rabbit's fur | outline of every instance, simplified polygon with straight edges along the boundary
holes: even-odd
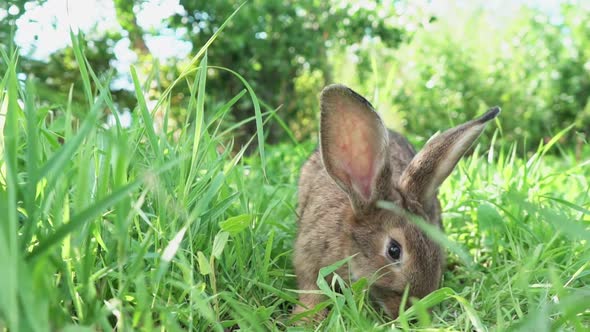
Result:
[[[444,250],[411,221],[405,212],[418,216],[442,230],[440,205],[436,196],[438,187],[450,173],[458,161],[483,130],[487,122],[497,116],[500,108],[494,107],[481,117],[433,137],[418,154],[406,138],[395,132],[387,130],[369,102],[351,89],[341,85],[330,85],[323,90],[321,96],[320,149],[314,152],[302,168],[299,181],[298,228],[294,261],[299,290],[317,291],[318,270],[352,255],[350,262],[336,271],[341,277],[355,279],[366,277],[374,281],[370,289],[371,298],[383,308],[388,315],[397,317],[404,290],[408,284],[410,297],[421,298],[439,287],[445,258]],[[311,308],[324,300],[323,296],[313,292],[301,292],[299,299],[302,304],[294,309],[296,314]],[[396,212],[376,207],[379,200],[392,202],[401,210]],[[391,246],[401,248],[401,257],[397,260],[391,259],[397,252]]]

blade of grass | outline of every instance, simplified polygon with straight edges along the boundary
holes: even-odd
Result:
[[[104,210],[120,201],[128,196],[129,193],[137,189],[144,181],[140,179],[133,182],[115,191],[110,195],[92,205],[85,210],[76,215],[71,218],[70,222],[64,224],[46,238],[40,241],[39,245],[33,249],[30,254],[26,256],[27,262],[35,259],[46,252],[52,247],[61,241],[66,236],[76,229],[82,226],[94,218],[100,215]]]
[[[0,260],[4,270],[0,278],[3,289],[0,303],[7,326],[10,330],[18,331],[20,312],[18,304],[18,292],[19,287],[18,276],[18,262],[20,255],[18,251],[18,218],[17,211],[18,207],[17,198],[19,189],[18,180],[18,161],[19,127],[18,120],[21,110],[18,104],[18,98],[19,86],[17,78],[17,54],[14,53],[8,63],[8,73],[7,92],[8,104],[4,128],[4,161],[6,168],[6,208],[5,216],[6,221],[1,223],[0,228],[4,245],[0,247]]]
[[[453,299],[454,297],[457,302],[459,302],[466,312],[467,316],[472,324],[476,331],[487,331],[487,330],[484,325],[483,325],[479,316],[470,303],[465,298],[458,295],[452,295]]]
[[[57,151],[51,157],[38,172],[38,179],[37,184],[45,178],[46,183],[44,188],[54,188],[57,180],[66,175],[63,171],[68,163],[72,161],[72,157],[79,148],[84,140],[92,131],[95,127],[99,116],[105,91],[103,91],[84,120],[77,133]],[[42,211],[44,211],[51,200],[43,200],[39,209],[36,209],[36,213],[28,218],[31,222],[38,220]],[[28,237],[21,238],[25,247],[30,241],[31,234],[29,231]]]
[[[543,195],[539,197],[545,198],[549,200],[554,201],[570,208],[583,214],[584,215],[590,215],[590,210],[584,208],[580,206],[566,200],[559,198],[546,195]]]
[[[262,169],[265,179],[267,175],[266,170],[266,162],[264,144],[264,135],[262,119],[262,113],[260,109],[260,104],[256,95],[254,91],[247,81],[238,73],[228,68],[215,66],[210,66],[213,68],[226,71],[232,74],[238,78],[244,85],[248,91],[252,100],[255,113],[255,118],[257,130],[258,143],[258,147],[261,160]]]
[[[88,72],[86,65],[85,57],[83,55],[82,47],[80,42],[84,42],[84,37],[80,32],[77,36],[70,28],[70,37],[72,44],[72,49],[73,49],[77,64],[78,64],[81,77],[83,83],[84,91],[90,109],[93,107],[94,101],[90,80]]]
[[[198,162],[197,157],[200,151],[199,148],[201,140],[204,121],[204,105],[205,91],[207,72],[207,55],[206,51],[199,66],[197,77],[195,81],[196,92],[194,87],[191,92],[191,104],[196,96],[195,117],[195,129],[193,135],[193,143],[191,155],[191,161],[187,183],[193,183],[194,178],[198,169]],[[185,190],[185,196],[188,195],[188,191],[191,187],[186,185]]]
[[[88,59],[84,55],[84,59],[89,74],[97,88],[99,92],[104,92],[104,101],[106,105],[110,110],[115,120],[115,126],[119,135],[123,134],[120,121],[119,114],[115,105],[112,99],[109,88],[112,76],[112,69],[110,73],[109,71],[108,77],[103,85],[98,77],[94,72]]]
[[[26,156],[27,184],[26,183],[25,205],[28,216],[38,216],[36,209],[35,202],[36,197],[38,177],[37,170],[39,143],[36,112],[33,103],[35,94],[33,82],[29,80],[26,86],[25,111],[27,131]],[[36,219],[29,219],[24,226],[21,247],[25,247],[32,235],[31,234]]]
[[[227,25],[232,19],[241,9],[247,2],[242,2],[232,13],[219,27],[215,32],[209,39],[199,50],[196,55],[192,58],[190,62],[185,68],[166,90],[163,92],[161,97],[156,104],[155,108],[157,109],[161,105],[162,101],[166,99],[170,94],[173,88],[187,76],[191,74],[195,71],[194,66],[204,54],[209,47],[213,42],[221,33],[225,29]]]
[[[222,299],[233,309],[232,316],[245,325],[240,327],[250,331],[265,331],[260,322],[250,308],[231,297],[230,295],[225,293],[221,293]]]
[[[64,174],[57,170],[63,170],[66,163],[71,160],[71,157],[80,146],[84,139],[95,126],[99,116],[102,105],[102,101],[104,98],[104,94],[101,94],[97,99],[96,103],[92,107],[89,113],[78,130],[77,134],[70,139],[69,141],[62,145],[61,149],[54,154],[44,165],[39,172],[39,179],[46,177],[49,184],[52,183],[56,177],[63,175]]]
[[[235,96],[229,101],[225,103],[225,104],[218,108],[214,115],[210,117],[209,122],[207,125],[207,129],[213,126],[214,122],[218,121],[218,125],[212,133],[212,137],[218,137],[218,132],[222,122],[225,116],[231,108],[238,100],[242,98],[247,91],[243,89]]]
[[[160,149],[157,136],[154,127],[153,120],[147,106],[140,84],[136,71],[134,66],[131,66],[130,69],[132,78],[134,85],[137,100],[141,115],[144,123],[144,127],[147,132],[147,136],[151,146],[152,150],[158,161],[162,161],[161,149]]]

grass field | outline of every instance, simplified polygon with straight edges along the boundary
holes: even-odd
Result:
[[[103,110],[114,104],[100,75],[87,66],[76,38],[72,38],[88,103],[86,114],[74,114],[68,102],[50,107],[38,105],[34,86],[17,81],[16,58],[3,53],[8,69],[0,83],[3,129],[0,165],[0,331],[68,331],[121,330],[166,331],[243,329],[257,331],[306,329],[290,323],[290,311],[297,297],[291,259],[296,226],[296,185],[299,168],[314,147],[310,142],[266,146],[262,143],[252,156],[231,153],[232,126],[220,126],[239,98],[251,98],[257,110],[250,120],[256,122],[259,134],[252,139],[261,144],[266,121],[276,121],[272,112],[260,107],[255,94],[245,82],[244,91],[225,104],[213,109],[205,107],[206,82],[207,53],[201,51],[176,84],[190,84],[193,94],[185,100],[195,120],[175,133],[164,120],[162,131],[154,131],[153,109],[148,109],[142,90],[150,84],[134,76],[138,102],[130,127],[104,125]],[[483,135],[496,135],[494,149],[479,145],[473,154],[461,162],[440,192],[450,249],[443,287],[405,312],[393,323],[368,307],[364,278],[336,293],[327,288],[329,315],[316,329],[328,331],[415,329],[552,331],[557,330],[587,330],[590,326],[590,150],[586,145],[579,154],[558,144],[560,135],[572,134],[565,130],[528,155],[522,143],[505,142],[493,123]],[[160,98],[159,108],[167,115],[169,89]]]

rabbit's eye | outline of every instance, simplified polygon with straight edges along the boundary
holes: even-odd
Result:
[[[402,250],[400,245],[397,241],[393,240],[391,240],[388,247],[387,251],[387,255],[394,261],[399,261],[402,253]]]

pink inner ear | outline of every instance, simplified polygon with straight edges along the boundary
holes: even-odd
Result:
[[[348,109],[347,116],[339,116],[337,122],[336,128],[340,128],[340,134],[334,141],[333,151],[336,161],[336,167],[345,173],[348,179],[340,179],[347,183],[366,200],[370,200],[373,190],[374,178],[376,174],[377,163],[377,159],[381,145],[379,135],[381,134],[379,128],[373,128],[369,122],[372,120],[357,110]]]

